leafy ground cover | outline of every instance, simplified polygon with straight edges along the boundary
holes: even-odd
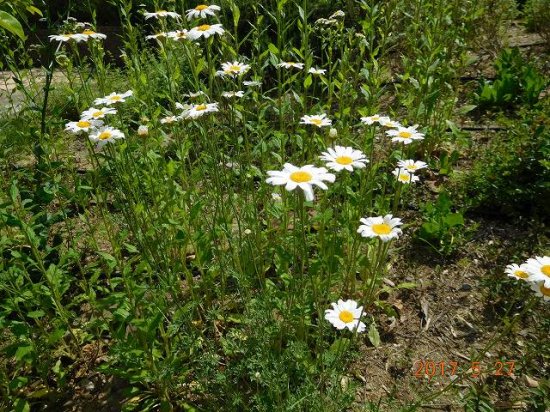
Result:
[[[0,5],[3,55],[0,119],[1,215],[0,310],[0,406],[7,410],[320,410],[324,411],[501,410],[547,411],[550,390],[548,200],[550,196],[550,115],[547,28],[533,10],[543,9],[540,1],[517,5],[509,1],[386,1],[316,2],[285,0],[262,2],[222,1],[216,4],[116,1],[103,8],[98,1],[66,8],[26,1]],[[97,16],[119,14],[118,55],[111,55]],[[24,41],[44,29],[50,37]]]

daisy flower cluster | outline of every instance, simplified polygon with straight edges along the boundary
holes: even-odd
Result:
[[[51,41],[66,43],[73,41],[77,43],[90,41],[90,39],[95,40],[103,40],[107,38],[105,34],[97,32],[90,28],[85,28],[80,32],[72,32],[53,35],[48,36]]]
[[[122,93],[112,93],[107,96],[100,98],[94,99],[94,106],[81,113],[80,120],[74,122],[70,122],[66,124],[65,130],[75,134],[87,133],[89,140],[93,143],[97,144],[97,148],[100,148],[106,144],[125,137],[124,133],[118,129],[105,125],[104,120],[107,116],[118,113],[116,109],[108,106],[125,102],[127,98],[132,97],[133,93],[130,89],[129,91]],[[104,107],[97,108],[97,106],[103,105]]]
[[[510,264],[506,267],[505,272],[508,276],[522,281],[527,282],[536,295],[542,297],[544,301],[549,302],[550,300],[550,256],[544,256],[540,257],[539,256],[529,259],[520,265],[516,264]]]

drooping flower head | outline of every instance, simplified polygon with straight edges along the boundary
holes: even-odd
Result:
[[[393,214],[387,214],[389,215],[375,217],[361,218],[359,222],[364,223],[358,227],[357,232],[361,234],[362,237],[371,238],[379,238],[381,241],[386,242],[398,238],[402,231],[398,226],[402,225],[401,218],[393,218]]]
[[[324,75],[326,73],[326,69],[317,68],[313,68],[313,67],[308,70],[308,73],[315,75]]]
[[[352,300],[345,300],[339,299],[337,303],[331,303],[332,309],[325,310],[325,319],[330,322],[333,326],[339,330],[342,330],[346,328],[353,332],[361,333],[365,331],[366,326],[360,319],[363,313],[363,307],[358,305],[356,301]]]
[[[176,30],[165,34],[167,38],[177,41],[183,41],[189,39],[188,31],[184,29],[180,30]]]
[[[345,169],[352,172],[354,168],[365,168],[368,160],[362,152],[351,147],[345,147],[336,145],[334,148],[328,148],[327,151],[322,153],[321,159],[327,162],[326,166],[330,169],[337,171]]]
[[[289,163],[286,163],[282,171],[269,171],[267,172],[270,177],[265,181],[268,183],[274,185],[285,185],[285,190],[291,191],[298,187],[303,190],[305,197],[307,201],[314,201],[313,184],[324,190],[329,189],[323,181],[334,182],[335,180],[335,175],[328,172],[324,167],[318,168],[311,165],[307,165],[302,167],[297,167]]]

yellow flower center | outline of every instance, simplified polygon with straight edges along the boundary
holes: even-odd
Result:
[[[336,164],[337,163],[343,165],[350,165],[353,161],[353,159],[351,157],[347,156],[340,156],[335,159]]]
[[[405,131],[400,131],[398,135],[399,135],[399,137],[406,139],[410,139],[412,135],[412,133]]]
[[[105,114],[101,111],[97,111],[93,113],[92,116],[95,117],[100,117],[104,115]]]
[[[403,182],[409,182],[410,180],[410,175],[406,174],[399,174],[399,175],[398,179]]]
[[[548,277],[550,277],[550,265],[543,265],[541,268],[541,272]]]
[[[550,296],[550,288],[545,287],[544,284],[545,283],[542,283],[539,289],[541,293],[545,296]]]
[[[160,14],[165,14],[168,12],[165,10],[161,10],[157,11],[157,14],[162,15]]]
[[[115,96],[111,96],[109,99],[112,101],[120,101],[122,99],[121,96],[117,95],[113,95]]]
[[[205,25],[201,25],[197,27],[197,30],[201,31],[205,31],[209,30],[211,26],[207,24],[203,24]]]
[[[195,10],[200,11],[204,11],[202,10],[208,9],[208,6],[206,5],[199,5],[195,7]]]
[[[76,123],[76,125],[80,128],[86,128],[91,126],[91,122],[83,120],[81,120]]]
[[[96,34],[96,32],[92,30],[88,29],[86,29],[81,33],[87,35],[91,35]]]
[[[202,104],[195,107],[196,112],[197,111],[203,111],[207,109],[207,106],[204,104]]]
[[[98,137],[100,140],[104,140],[108,139],[112,136],[111,132],[107,131],[103,131]]]
[[[391,226],[386,223],[382,223],[380,224],[373,224],[372,227],[373,232],[378,235],[386,235],[391,233]]]
[[[295,182],[297,183],[301,183],[308,182],[312,180],[312,175],[309,173],[305,171],[296,171],[290,174],[290,179]]]
[[[240,66],[236,65],[231,65],[228,69],[227,71],[232,72],[240,72],[241,68]]]
[[[513,273],[518,277],[524,279],[526,279],[530,276],[525,271],[517,270]]]
[[[310,119],[310,122],[315,125],[318,126],[320,126],[322,124],[322,120],[317,118],[313,118],[315,119]]]
[[[351,311],[344,310],[339,313],[339,318],[342,322],[347,323],[351,323],[354,319],[353,313],[349,312]]]

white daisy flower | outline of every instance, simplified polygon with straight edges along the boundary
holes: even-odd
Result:
[[[217,75],[224,76],[237,77],[235,76],[241,75],[245,73],[250,69],[250,65],[245,64],[237,61],[222,63],[222,70],[217,71]]]
[[[93,143],[97,143],[97,147],[99,148],[105,145],[105,144],[113,142],[118,139],[122,139],[125,137],[123,132],[115,128],[106,126],[108,127],[102,127],[96,130],[88,136]]]
[[[222,97],[227,98],[232,98],[236,97],[241,98],[244,96],[244,91],[233,91],[229,92],[224,92],[222,93]]]
[[[94,119],[95,120],[103,119],[106,115],[115,114],[117,113],[117,110],[109,107],[97,108],[92,107],[92,108],[85,110],[81,115],[81,119],[84,120]]]
[[[331,120],[326,117],[327,115],[323,113],[324,114],[314,115],[304,115],[301,119],[300,124],[303,124],[314,125],[320,128],[323,127],[332,125],[332,120]]]
[[[391,137],[392,142],[396,142],[405,144],[409,144],[416,140],[424,140],[424,134],[418,132],[415,127],[406,127],[398,126],[396,130],[390,130],[386,131],[386,134]]]
[[[326,73],[326,69],[314,68],[313,67],[308,70],[308,73],[316,75],[324,75]]]
[[[165,38],[168,36],[168,33],[164,32],[160,32],[155,34],[146,36],[146,40],[154,39],[158,39]]]
[[[388,117],[383,117],[377,122],[381,125],[388,128],[395,128],[402,127],[400,123],[396,121],[392,120]]]
[[[546,256],[541,257],[537,257],[528,259],[525,265],[527,271],[529,275],[529,280],[534,281],[545,281],[545,288],[550,288],[550,257]]]
[[[85,29],[81,34],[93,39],[103,40],[107,38],[108,37],[104,34],[93,31],[95,30],[89,29]]]
[[[323,152],[319,157],[327,162],[326,166],[330,169],[337,171],[345,169],[352,172],[354,168],[365,168],[368,160],[362,152],[351,147],[343,147],[338,145],[333,148],[328,148],[327,152]]]
[[[361,218],[360,221],[364,225],[360,225],[357,231],[362,237],[373,238],[378,237],[382,242],[387,242],[393,239],[397,239],[402,232],[402,230],[396,226],[402,225],[401,218],[393,218],[392,214],[389,214],[383,217],[382,216],[365,218]]]
[[[397,179],[400,183],[407,184],[414,183],[420,180],[419,177],[410,172],[405,169],[400,168],[396,168],[392,173]]]
[[[114,92],[102,98],[98,98],[94,100],[94,105],[108,105],[125,102],[126,98],[127,98],[133,95],[133,91],[132,90],[128,90],[127,92],[122,93],[118,93]]]
[[[287,68],[295,68],[300,70],[304,68],[304,63],[290,62],[282,62],[278,64],[277,63],[277,67],[282,68],[280,67]]]
[[[221,24],[215,24],[211,25],[205,24],[192,28],[188,33],[188,35],[191,40],[195,40],[201,37],[208,38],[216,34],[223,35],[225,31]]]
[[[381,124],[381,122],[386,122],[390,120],[390,118],[386,116],[382,116],[378,114],[376,114],[372,116],[361,117],[361,122],[368,125],[371,125],[376,122],[377,123]]]
[[[529,274],[527,270],[526,263],[524,263],[520,265],[516,264],[510,264],[506,266],[505,273],[510,277],[520,280],[529,280]]]
[[[243,85],[249,87],[259,87],[263,84],[259,81],[255,80],[250,80],[252,81],[243,81]]]
[[[215,12],[221,10],[220,6],[214,5],[209,5],[201,4],[192,9],[186,11],[187,15],[186,15],[188,20],[192,20],[194,18],[205,18],[209,15],[211,16],[215,16]]]
[[[314,201],[313,185],[319,186],[321,189],[325,190],[329,189],[323,181],[334,182],[335,180],[335,175],[328,172],[324,167],[318,168],[311,165],[307,165],[300,168],[286,162],[282,171],[268,171],[267,173],[270,177],[265,181],[268,183],[274,185],[285,185],[286,191],[291,191],[298,187],[302,189],[305,195],[307,201]]]
[[[169,124],[177,122],[181,120],[181,117],[179,116],[170,115],[160,119],[160,123],[163,124]]]
[[[149,129],[147,125],[140,125],[137,130],[138,135],[142,137],[144,137],[148,135],[149,133]]]
[[[363,313],[363,307],[358,305],[356,301],[352,300],[345,300],[339,299],[337,303],[331,303],[332,309],[325,310],[325,319],[331,323],[336,329],[341,330],[347,328],[352,332],[356,330],[358,334],[366,330],[366,325],[359,320]]]
[[[317,20],[316,19],[315,24],[318,25],[322,24],[327,25],[334,25],[338,23],[339,22],[335,19],[331,19],[321,18]]]
[[[158,10],[160,11],[152,12],[145,12],[144,15],[146,20],[152,18],[157,18],[155,19],[169,17],[177,19],[180,19],[181,17],[178,13],[174,12],[170,12],[165,10]]]
[[[209,103],[207,104],[199,104],[193,105],[184,113],[184,117],[194,119],[202,116],[207,113],[219,111],[218,107],[218,103]]]
[[[73,40],[78,43],[84,41],[85,43],[88,39],[88,36],[85,35],[80,33],[67,33],[65,34],[52,35],[48,36],[50,40],[50,41],[67,42]]]
[[[74,134],[78,134],[83,132],[88,133],[89,131],[102,126],[104,121],[98,120],[87,119],[82,119],[76,122],[70,122],[66,124],[65,130],[70,132]]]
[[[201,91],[197,91],[199,92],[190,92],[183,95],[184,97],[195,98],[199,97],[200,96],[206,95],[205,92]],[[176,103],[176,107],[178,105],[181,105],[181,103]]]
[[[542,280],[538,280],[540,281],[535,281],[531,283],[531,287],[537,296],[542,297],[544,301],[550,301],[550,287],[546,286],[544,281]]]
[[[419,170],[427,167],[427,163],[420,161],[415,161],[411,159],[407,160],[400,160],[398,163],[398,167],[406,170],[410,173],[414,173]]]
[[[189,38],[187,30],[183,29],[184,30],[178,30],[166,33],[166,37],[173,40],[180,41],[186,40]]]

